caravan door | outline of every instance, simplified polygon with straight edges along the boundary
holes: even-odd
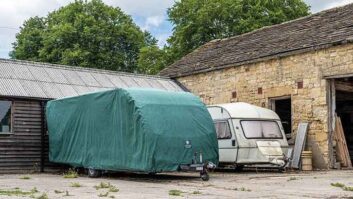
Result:
[[[232,122],[231,121],[230,115],[228,114],[226,110],[220,107],[209,107],[208,109],[214,122],[217,134],[219,149],[219,162],[224,163],[233,163],[236,161],[237,151],[237,145],[236,138]]]

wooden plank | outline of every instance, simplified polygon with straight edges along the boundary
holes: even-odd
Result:
[[[305,147],[306,139],[309,123],[299,123],[298,129],[296,137],[295,144],[293,151],[293,155],[291,163],[291,168],[299,169],[301,157],[301,154]]]
[[[346,92],[353,92],[353,84],[349,82],[337,81],[336,80],[335,85],[336,90]]]
[[[344,167],[352,168],[352,164],[349,153],[346,141],[343,126],[340,117],[336,116],[336,123],[334,137],[336,141],[337,149],[337,158],[340,163],[341,161],[341,166]]]

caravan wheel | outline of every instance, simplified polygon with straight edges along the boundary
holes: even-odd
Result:
[[[209,174],[205,171],[201,172],[200,171],[200,176],[203,181],[208,181],[210,177],[209,178]]]
[[[91,168],[89,168],[88,171],[88,176],[91,178],[97,178],[101,176],[101,172],[102,171]]]

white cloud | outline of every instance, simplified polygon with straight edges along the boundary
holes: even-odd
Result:
[[[150,16],[152,17],[147,17],[147,18],[145,21],[144,27],[143,25],[142,29],[145,30],[149,31],[150,29],[150,28],[154,27],[158,27],[166,20],[164,16]]]
[[[165,15],[166,13],[167,8],[171,7],[174,3],[174,0],[104,0],[107,4],[120,7],[122,10],[131,15],[136,15],[146,17],[162,15]]]

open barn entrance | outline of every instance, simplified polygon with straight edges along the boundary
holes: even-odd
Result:
[[[292,130],[291,103],[291,97],[289,96],[285,96],[287,97],[273,98],[270,100],[271,104],[271,109],[277,113],[280,118],[281,119],[285,134],[286,134],[287,139],[290,139],[291,137]]]
[[[336,112],[337,116],[341,119],[342,126],[344,131],[344,135],[346,142],[350,158],[351,159],[353,159],[353,77],[348,77],[350,78],[345,78],[335,79],[334,84],[336,100]]]

